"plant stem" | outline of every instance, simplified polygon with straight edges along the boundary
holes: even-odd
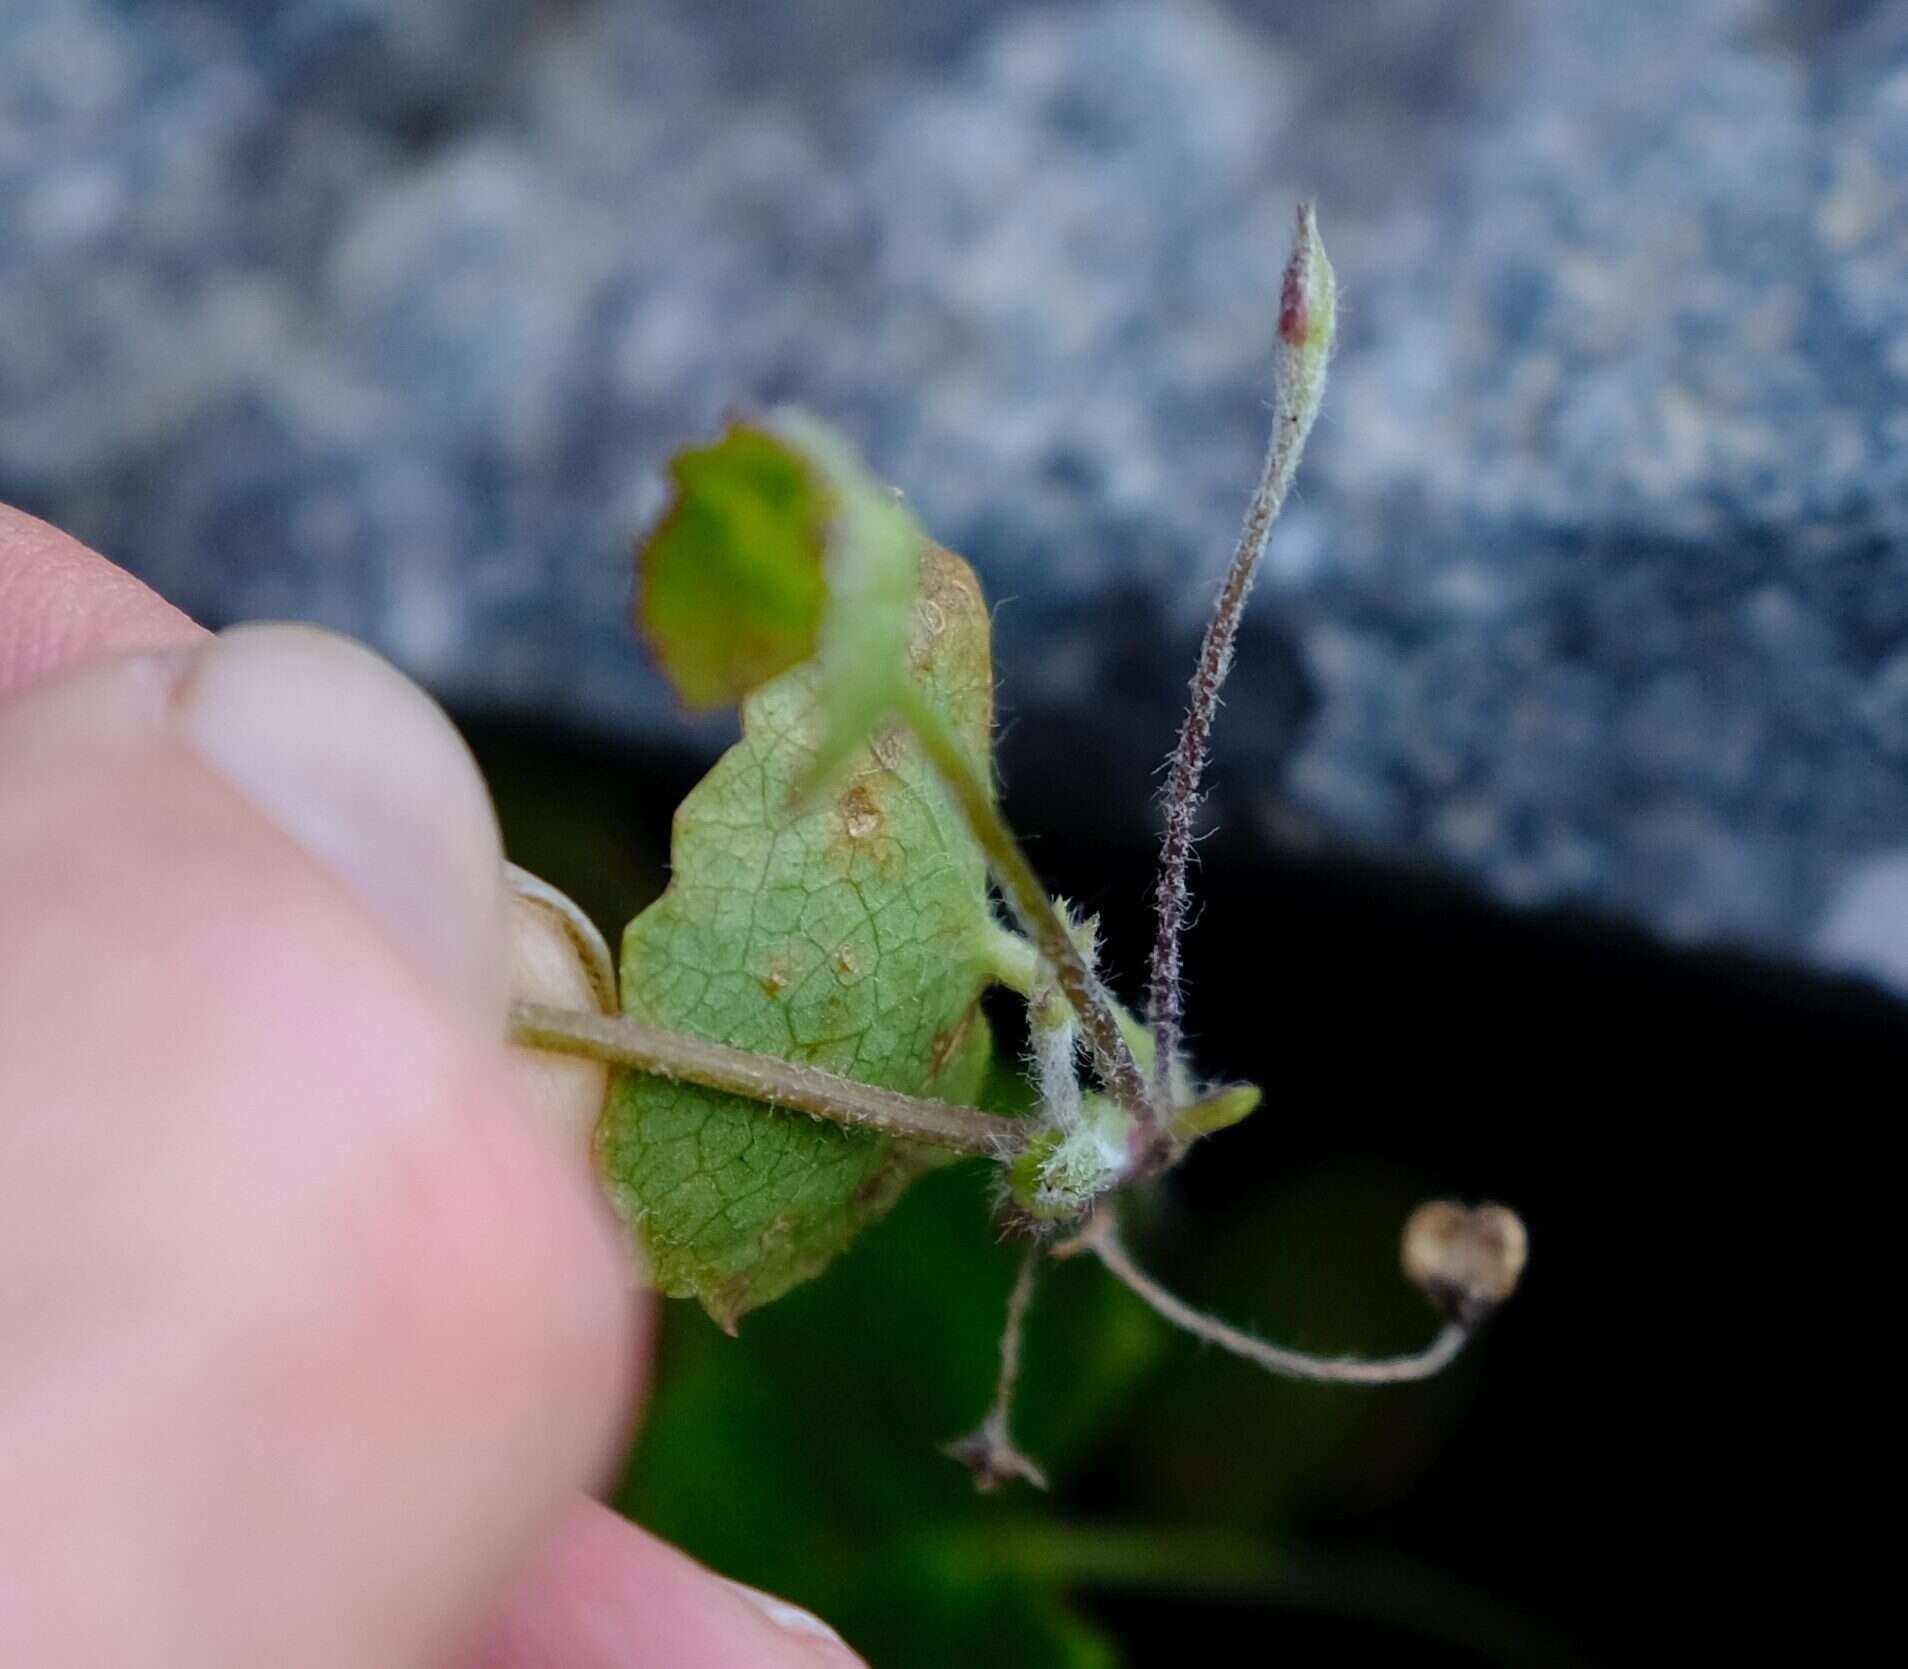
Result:
[[[509,1039],[520,1046],[577,1055],[807,1113],[847,1127],[871,1130],[960,1153],[1002,1160],[1010,1157],[1024,1142],[1026,1131],[1021,1122],[948,1102],[906,1095],[808,1066],[679,1033],[635,1018],[517,1003],[510,1012]]]
[[[1311,204],[1299,206],[1297,237],[1284,279],[1275,362],[1275,419],[1261,478],[1251,500],[1232,561],[1214,604],[1190,687],[1189,705],[1170,765],[1156,902],[1157,930],[1149,977],[1148,1012],[1157,1045],[1154,1066],[1155,1096],[1163,1098],[1179,1051],[1182,1020],[1181,946],[1190,900],[1187,875],[1211,731],[1233,658],[1239,623],[1273,527],[1293,481],[1322,398],[1335,321],[1335,280],[1319,239]]]
[[[1194,1309],[1148,1276],[1134,1264],[1117,1237],[1110,1212],[1103,1208],[1090,1225],[1055,1255],[1092,1251],[1110,1272],[1158,1314],[1182,1330],[1283,1377],[1336,1384],[1382,1384],[1408,1382],[1432,1377],[1455,1359],[1471,1336],[1472,1328],[1458,1321],[1447,1324],[1423,1351],[1391,1358],[1323,1357],[1277,1346]]]
[[[916,684],[904,681],[898,701],[899,711],[960,810],[990,866],[1012,913],[1055,971],[1057,983],[1076,1013],[1099,1076],[1114,1100],[1133,1121],[1144,1142],[1149,1145],[1158,1125],[1145,1079],[1124,1036],[1111,998],[1087,963],[996,806],[988,784],[976,770],[955,735]]]
[[[1024,1254],[1009,1299],[1001,1340],[999,1368],[994,1398],[977,1430],[946,1448],[945,1453],[970,1469],[981,1492],[990,1493],[1015,1477],[1044,1490],[1049,1486],[1041,1468],[1014,1445],[1010,1429],[1013,1400],[1019,1377],[1025,1323],[1043,1253],[1038,1246],[1030,1246]]]
[[[1023,1255],[1014,1286],[1011,1291],[1002,1334],[999,1370],[994,1405],[1005,1423],[1018,1383],[1025,1321],[1036,1282],[1041,1255],[1039,1247],[1030,1247]]]
[[[989,971],[996,982],[1024,998],[1032,996],[1039,953],[1031,941],[1006,926],[998,926],[993,938]],[[1154,1058],[1153,1035],[1134,1013],[1109,992],[1104,993],[1118,1026],[1142,1072],[1151,1068]],[[1176,1085],[1173,1098],[1165,1104],[1176,1107],[1187,1093],[1185,1085]]]

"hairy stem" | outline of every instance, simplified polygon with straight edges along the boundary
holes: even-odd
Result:
[[[997,926],[992,939],[989,970],[995,981],[1024,999],[1032,995],[1039,952],[1030,940],[1004,926]],[[1107,1001],[1122,1034],[1142,1071],[1150,1069],[1154,1059],[1153,1035],[1131,1010],[1107,991]],[[1184,1096],[1186,1087],[1180,1084],[1166,1106],[1175,1106]]]
[[[1036,1282],[1041,1252],[1037,1247],[1030,1247],[1024,1255],[1010,1296],[1002,1334],[999,1370],[992,1412],[999,1415],[1004,1429],[1018,1382],[1025,1321]]]
[[[927,758],[945,784],[985,856],[1012,913],[1055,971],[1056,981],[1075,1012],[1101,1082],[1147,1141],[1158,1125],[1144,1076],[1122,1031],[1113,1002],[1086,961],[995,804],[993,796],[945,721],[915,684],[903,684],[899,709]]]
[[[1239,624],[1273,527],[1292,484],[1321,402],[1335,319],[1335,283],[1317,233],[1311,204],[1300,204],[1295,248],[1285,273],[1275,363],[1275,417],[1261,478],[1248,506],[1238,544],[1214,604],[1191,682],[1188,709],[1170,762],[1156,904],[1157,929],[1149,976],[1148,1012],[1156,1041],[1154,1069],[1155,1096],[1164,1096],[1179,1051],[1183,1013],[1181,947],[1190,901],[1187,878],[1212,728],[1232,663]]]
[[[1027,1132],[1020,1121],[943,1101],[906,1095],[808,1066],[679,1033],[635,1018],[517,1003],[510,1012],[509,1039],[520,1046],[577,1055],[799,1111],[848,1127],[872,1130],[969,1155],[1001,1159],[1010,1157],[1023,1143]]]
[[[1434,1376],[1453,1361],[1470,1337],[1472,1328],[1457,1321],[1447,1324],[1422,1352],[1390,1358],[1322,1357],[1274,1345],[1193,1308],[1138,1269],[1119,1240],[1110,1213],[1103,1210],[1062,1252],[1092,1251],[1108,1270],[1153,1310],[1178,1328],[1280,1376],[1310,1381],[1343,1384],[1385,1384],[1421,1380]]]
[[[1015,1477],[1044,1490],[1048,1484],[1042,1469],[1013,1444],[1010,1428],[1012,1406],[1019,1376],[1025,1323],[1037,1277],[1042,1250],[1030,1246],[1023,1256],[1009,1299],[1001,1341],[999,1370],[993,1401],[979,1426],[965,1438],[948,1446],[946,1452],[973,1472],[977,1488],[988,1494]]]

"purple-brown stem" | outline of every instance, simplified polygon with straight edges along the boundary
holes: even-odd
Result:
[[[1318,237],[1312,205],[1300,204],[1295,245],[1283,278],[1275,364],[1275,418],[1261,478],[1250,502],[1236,550],[1214,604],[1191,683],[1188,709],[1169,767],[1156,907],[1157,929],[1150,970],[1149,1017],[1155,1039],[1154,1102],[1167,1106],[1183,1021],[1182,944],[1190,902],[1187,879],[1212,728],[1233,660],[1239,623],[1273,527],[1294,477],[1321,400],[1335,322],[1335,279]]]

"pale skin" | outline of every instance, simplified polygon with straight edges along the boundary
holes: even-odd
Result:
[[[503,1042],[511,998],[583,1007],[588,981],[540,915],[512,895],[483,785],[446,720],[388,666],[342,640],[280,627],[211,638],[135,581],[46,525],[0,507],[0,1663],[481,1669],[830,1669],[858,1661],[815,1620],[734,1586],[590,1501],[628,1444],[651,1320],[582,1155],[602,1084],[593,1064],[532,1059]]]

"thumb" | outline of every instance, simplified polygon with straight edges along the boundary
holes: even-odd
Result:
[[[421,693],[366,651],[322,633],[272,626],[95,666],[36,687],[0,710],[0,1565],[11,1591],[0,1611],[0,1661],[426,1665],[464,1643],[494,1593],[607,1458],[627,1390],[631,1315],[617,1237],[572,1152],[526,1112],[523,1078],[500,1044],[513,928],[494,821],[481,783],[454,730]]]

